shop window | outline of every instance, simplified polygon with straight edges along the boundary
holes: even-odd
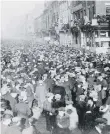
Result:
[[[98,31],[95,31],[95,37],[98,37]]]

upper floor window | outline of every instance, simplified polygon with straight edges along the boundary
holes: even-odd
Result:
[[[89,6],[88,11],[88,15],[89,21],[91,19],[90,8]]]
[[[83,18],[83,11],[81,10],[80,14],[80,18]]]
[[[83,15],[86,16],[86,10],[84,8]]]
[[[77,12],[78,16],[77,19],[80,19],[80,11]]]
[[[95,6],[93,4],[92,9],[92,17],[94,17],[95,13]]]

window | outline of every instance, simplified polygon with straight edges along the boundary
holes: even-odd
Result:
[[[81,10],[80,14],[80,18],[83,18],[83,11]]]
[[[92,16],[94,19],[95,11],[95,6],[93,4],[92,11]]]
[[[74,13],[73,15],[74,19],[77,19],[77,13]]]
[[[75,43],[78,44],[78,33],[76,31],[75,36]]]
[[[77,12],[78,16],[77,18],[80,19],[80,11]]]
[[[96,42],[96,47],[99,47],[99,42]]]
[[[85,8],[83,12],[84,16],[86,16],[86,12]]]
[[[88,9],[88,15],[89,21],[91,19],[90,12],[90,6]]]

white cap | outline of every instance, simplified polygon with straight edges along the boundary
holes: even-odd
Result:
[[[14,99],[17,95],[17,93],[11,93],[11,95]]]
[[[55,99],[61,99],[61,95],[60,94],[56,94],[55,97]]]
[[[22,119],[19,117],[14,117],[13,119],[12,117],[12,121],[16,123],[20,121]]]

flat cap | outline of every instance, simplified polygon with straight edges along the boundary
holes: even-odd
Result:
[[[107,124],[107,119],[103,118],[98,118],[94,121],[97,123],[102,123]]]

